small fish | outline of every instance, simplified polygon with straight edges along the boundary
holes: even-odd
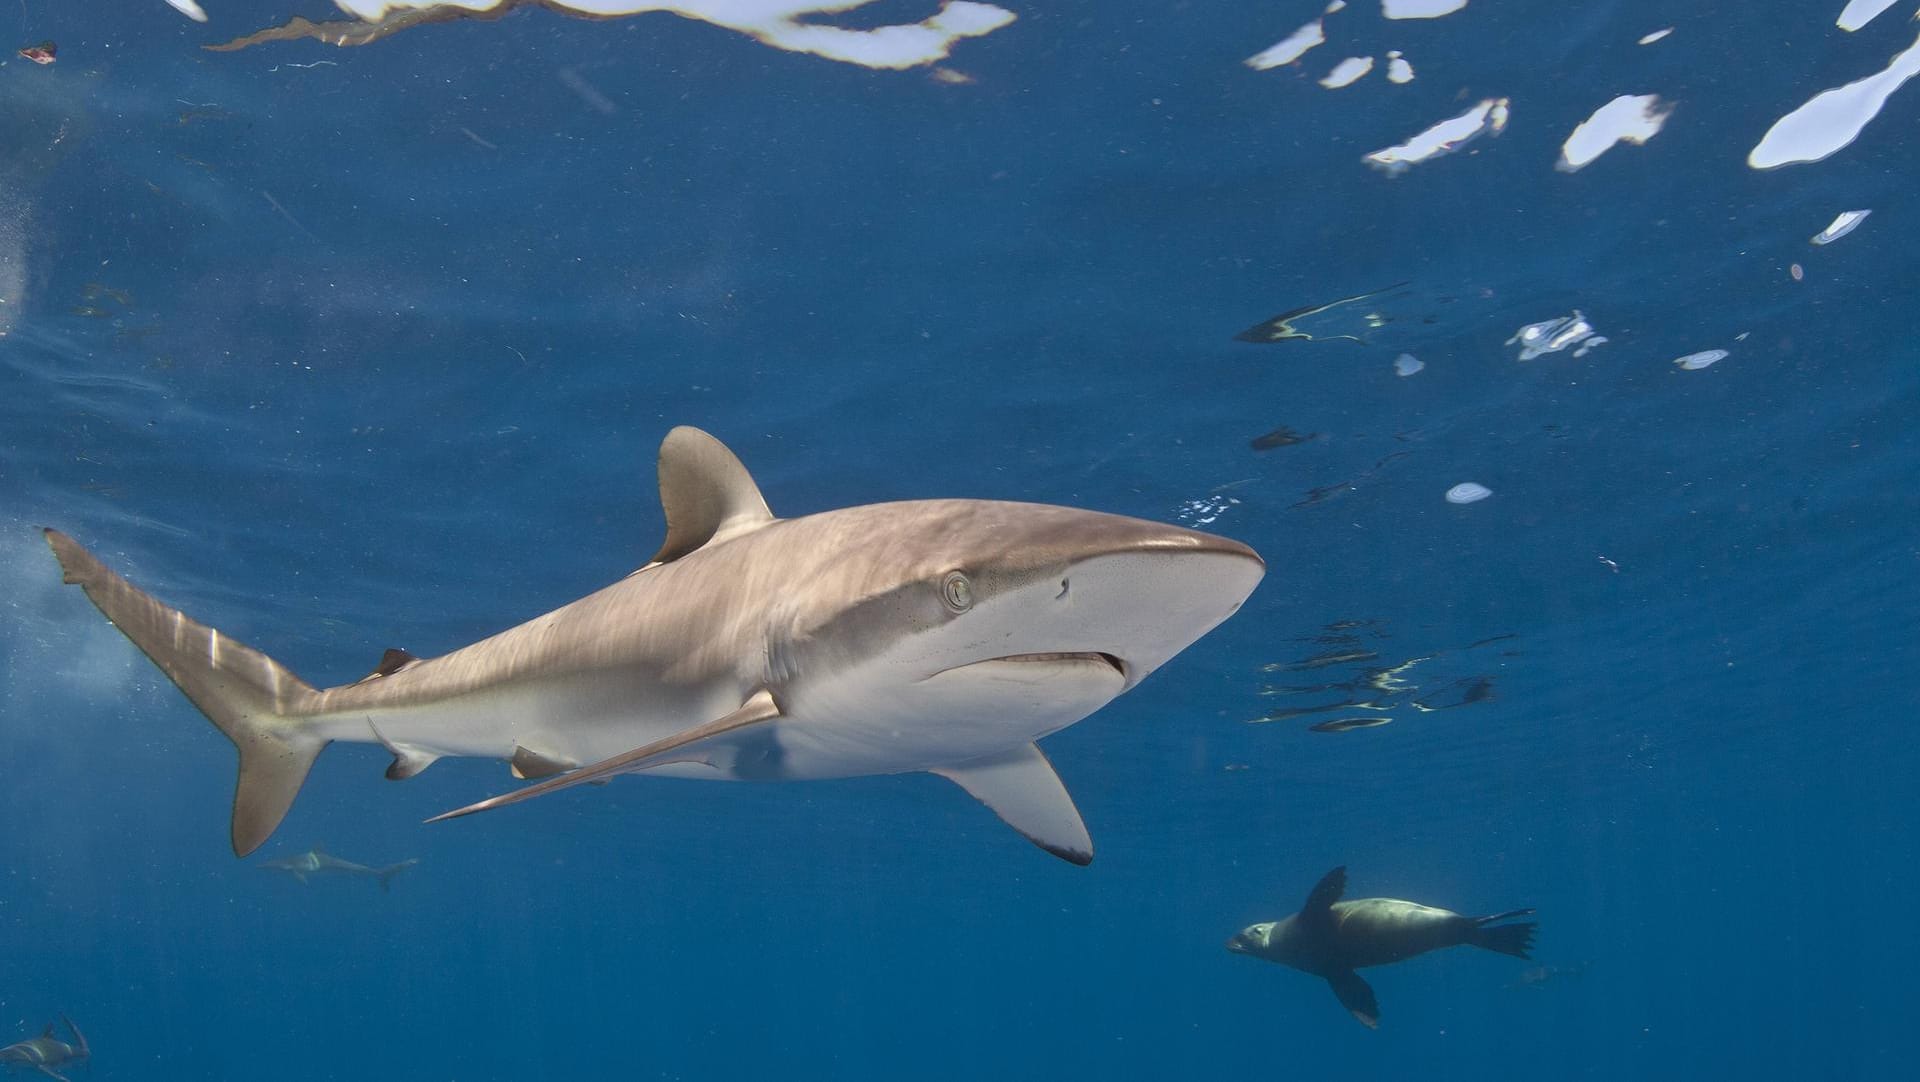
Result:
[[[1349,700],[1303,707],[1276,709],[1259,718],[1251,719],[1249,723],[1257,724],[1287,720],[1297,717],[1339,709],[1351,706],[1361,705]]]
[[[1298,444],[1318,438],[1319,432],[1300,434],[1289,427],[1283,426],[1249,441],[1253,450],[1262,451]]]
[[[1390,723],[1392,719],[1384,716],[1355,716],[1335,719],[1309,726],[1309,731],[1329,733],[1342,732],[1364,728],[1381,726]]]
[[[55,62],[57,55],[57,44],[51,40],[47,40],[35,45],[20,48],[17,55],[40,65],[49,65]]]
[[[1376,660],[1379,656],[1377,652],[1361,650],[1335,650],[1287,664],[1280,671],[1297,671],[1308,670],[1352,662]]]
[[[1457,680],[1438,691],[1414,700],[1412,706],[1424,712],[1433,712],[1477,703],[1493,697],[1493,682],[1490,676],[1474,676]]]

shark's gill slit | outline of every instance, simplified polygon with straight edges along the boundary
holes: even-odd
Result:
[[[1057,594],[1055,600],[1060,600],[1065,599],[1068,595],[1070,587],[1070,579],[1062,577],[1059,594]]]

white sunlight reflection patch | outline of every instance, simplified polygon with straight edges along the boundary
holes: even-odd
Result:
[[[1920,72],[1920,38],[1914,44],[1896,56],[1884,71],[1817,95],[1776,122],[1749,154],[1748,163],[1753,169],[1771,169],[1785,165],[1820,161],[1851,144],[1900,86]]]
[[[1505,98],[1488,98],[1483,100],[1462,114],[1434,125],[1402,144],[1381,149],[1363,156],[1366,163],[1391,175],[1402,174],[1413,165],[1455,152],[1483,134],[1497,135],[1504,130],[1510,116],[1510,101]]]
[[[1564,143],[1556,169],[1570,173],[1582,169],[1621,141],[1641,146],[1660,131],[1671,111],[1671,106],[1663,104],[1657,95],[1622,95],[1605,104],[1574,129]]]

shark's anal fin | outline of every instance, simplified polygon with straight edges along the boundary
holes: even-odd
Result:
[[[437,761],[439,755],[413,745],[401,744],[388,740],[369,717],[368,725],[375,738],[394,758],[385,772],[385,777],[390,780],[404,780],[416,776]]]
[[[1090,864],[1094,852],[1090,837],[1068,791],[1038,746],[1031,743],[1001,755],[930,771],[955,783],[995,812],[1006,823],[1045,851],[1080,866]]]
[[[580,784],[605,780],[613,776],[669,763],[706,761],[712,749],[701,746],[706,740],[777,720],[781,714],[770,693],[763,689],[753,694],[742,706],[726,715],[630,751],[510,793],[484,800],[428,819],[429,823],[468,815],[520,802]]]
[[[1369,984],[1350,968],[1328,975],[1327,980],[1334,993],[1343,1006],[1347,1008],[1354,1018],[1371,1029],[1378,1029],[1379,1009],[1375,995]]]
[[[535,752],[517,744],[510,762],[512,775],[517,779],[539,780],[577,768],[580,764]]]

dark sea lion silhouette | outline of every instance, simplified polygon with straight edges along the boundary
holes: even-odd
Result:
[[[1374,898],[1339,901],[1346,887],[1345,866],[1333,869],[1314,887],[1301,911],[1280,921],[1254,924],[1229,939],[1227,949],[1288,966],[1326,979],[1340,1002],[1363,1024],[1377,1029],[1379,1010],[1373,990],[1354,969],[1398,962],[1432,950],[1466,944],[1528,960],[1537,923],[1496,924],[1501,921],[1533,914],[1533,909],[1518,909],[1490,916],[1471,917],[1398,899]]]

